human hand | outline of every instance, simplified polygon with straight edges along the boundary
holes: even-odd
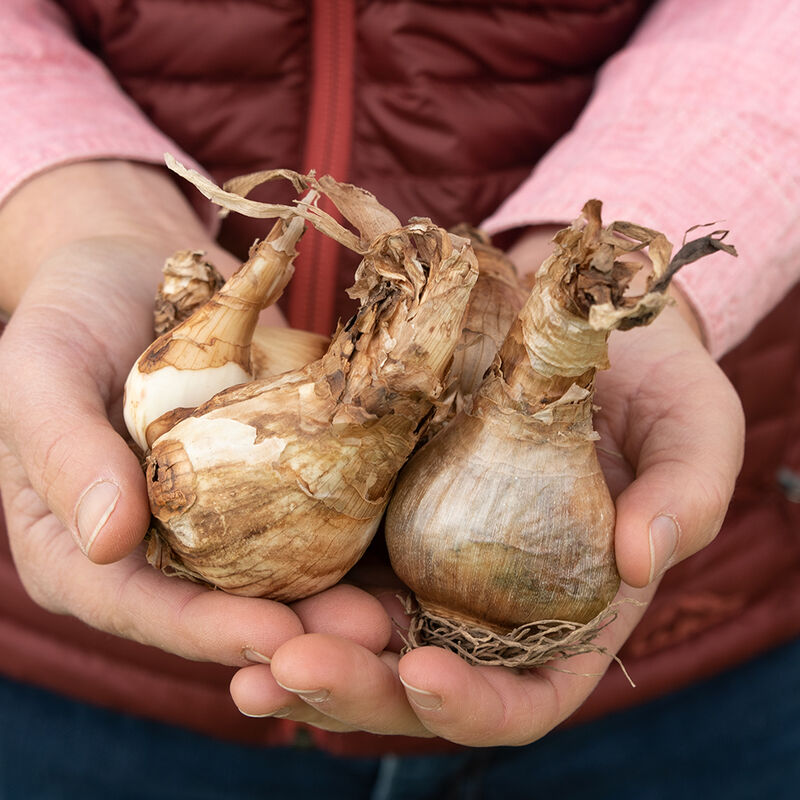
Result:
[[[430,646],[399,657],[397,635],[376,653],[339,637],[314,632],[331,623],[315,597],[295,606],[309,633],[282,644],[274,653],[271,665],[241,669],[232,682],[232,697],[243,712],[256,716],[274,713],[332,730],[366,730],[378,733],[440,737],[471,746],[517,745],[538,739],[569,716],[584,702],[642,615],[663,570],[709,544],[721,525],[742,458],[743,417],[736,393],[700,343],[687,306],[680,301],[678,308],[668,308],[651,327],[611,335],[611,370],[598,376],[596,401],[601,408],[596,420],[601,461],[617,505],[616,543],[618,566],[624,583],[616,600],[634,600],[619,606],[619,614],[595,642],[609,654],[591,653],[552,664],[552,668],[519,673],[499,667],[471,667],[452,653]],[[402,612],[390,589],[381,595],[387,615],[402,623]],[[354,610],[363,598],[354,593],[350,599]]]
[[[143,471],[122,437],[121,396],[128,369],[151,339],[153,298],[165,257],[186,245],[206,249],[221,271],[231,272],[235,259],[214,246],[170,181],[159,171],[111,162],[66,166],[31,181],[0,212],[0,282],[3,304],[14,313],[0,341],[0,482],[11,548],[22,582],[34,600],[51,611],[75,616],[96,628],[162,648],[183,657],[238,666],[268,657],[279,644],[302,631],[300,620],[285,606],[267,601],[235,597],[165,577],[145,563],[140,543],[150,521]]]

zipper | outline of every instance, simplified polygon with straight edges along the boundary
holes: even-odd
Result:
[[[308,125],[304,148],[303,171],[315,170],[318,176],[328,174],[340,181],[346,181],[349,175],[352,143],[355,39],[355,0],[311,0],[311,74]],[[302,238],[288,297],[288,319],[291,326],[327,335],[331,334],[335,323],[337,279],[341,245],[310,227]],[[320,205],[339,221],[342,215],[324,198]]]
[[[329,174],[337,180],[346,181],[349,174],[352,142],[355,33],[355,0],[312,0],[310,7],[311,72],[308,123],[303,155],[303,172],[314,170],[318,176]],[[286,309],[289,324],[293,327],[331,336],[336,319],[336,296],[340,245],[308,225],[298,247],[294,276],[290,282]],[[323,747],[331,734],[282,719],[286,724],[285,731],[294,747]],[[321,198],[320,206],[341,222],[341,215],[327,199]]]

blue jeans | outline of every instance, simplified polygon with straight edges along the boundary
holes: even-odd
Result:
[[[468,750],[452,755],[421,757],[339,758],[306,747],[264,749],[221,742],[180,729],[87,706],[34,688],[0,678],[0,800],[318,800],[423,800],[532,800],[539,797],[563,800],[763,800],[800,798],[800,644],[799,640],[718,677],[637,708],[571,729],[558,731],[527,747]]]

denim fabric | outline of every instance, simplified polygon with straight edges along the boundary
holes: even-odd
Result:
[[[573,800],[696,800],[789,800],[800,796],[800,640],[706,682],[639,707],[576,728],[558,731],[527,747],[468,750],[452,755],[423,757],[337,758],[306,747],[263,749],[220,742],[179,729],[83,705],[16,682],[0,679],[0,800],[262,800],[318,800],[483,800],[553,798]]]

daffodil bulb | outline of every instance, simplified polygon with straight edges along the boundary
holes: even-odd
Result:
[[[286,602],[318,592],[339,580],[359,559],[377,530],[399,470],[414,449],[439,396],[460,334],[468,298],[477,276],[476,258],[468,240],[448,233],[426,219],[414,219],[404,226],[365,191],[326,178],[302,177],[304,183],[331,198],[359,235],[308,207],[286,208],[255,203],[232,191],[215,188],[192,175],[215,202],[256,216],[295,213],[363,256],[350,294],[361,302],[357,315],[338,328],[325,355],[305,366],[272,378],[250,381],[220,392],[154,439],[146,460],[147,487],[154,521],[147,558],[161,569],[238,594],[268,597]],[[248,181],[237,184],[238,191],[248,192]]]

